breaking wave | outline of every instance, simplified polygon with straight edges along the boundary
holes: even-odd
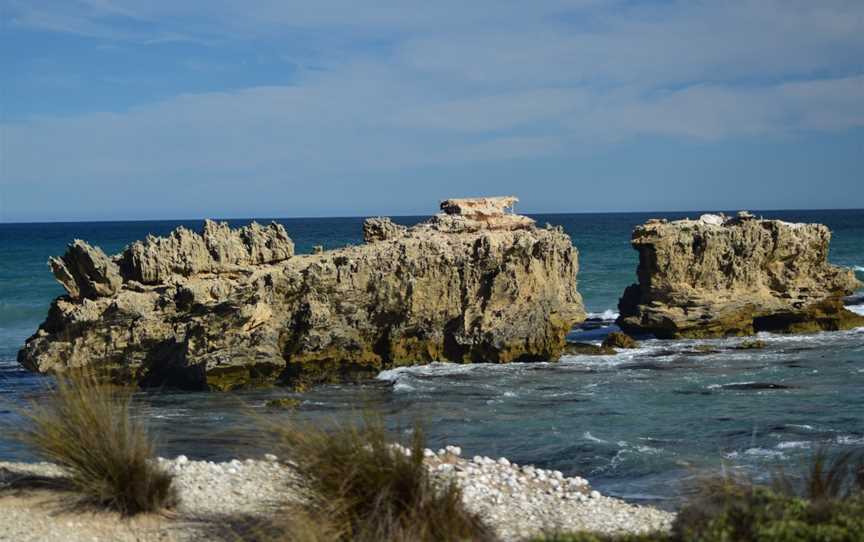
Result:
[[[594,312],[589,312],[587,315],[587,319],[597,319],[606,321],[610,321],[615,320],[619,317],[619,313],[611,309],[608,309],[600,313]]]

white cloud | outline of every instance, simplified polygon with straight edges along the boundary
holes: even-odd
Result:
[[[294,56],[286,38],[299,28],[314,36],[324,71],[301,72],[293,86],[258,86],[236,91],[186,94],[120,111],[29,118],[2,126],[6,143],[5,179],[20,186],[60,180],[94,190],[108,190],[118,182],[145,183],[147,179],[188,180],[200,188],[209,174],[213,180],[252,177],[263,183],[294,183],[371,172],[571,154],[575,151],[643,136],[659,136],[714,141],[732,138],[772,137],[864,127],[864,77],[859,73],[864,52],[864,3],[857,1],[764,0],[624,3],[587,0],[568,2],[385,2],[361,7],[347,0],[324,2],[133,1],[87,0],[60,2],[15,2],[11,18],[21,27],[80,34],[108,41],[130,41],[266,39],[269,48]],[[382,37],[390,46],[375,51],[329,50],[331,34],[347,42]]]

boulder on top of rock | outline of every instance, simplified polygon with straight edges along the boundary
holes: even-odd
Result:
[[[474,217],[487,216],[487,217],[511,214],[507,211],[512,209],[519,200],[514,196],[503,196],[501,197],[458,198],[444,200],[440,203],[440,207],[443,212],[447,214]]]
[[[831,234],[826,226],[818,224],[796,224],[775,220],[762,220],[743,213],[734,219],[719,215],[704,215],[697,220],[649,221],[633,230],[632,245],[639,252],[638,283],[628,287],[619,301],[619,326],[627,333],[650,332],[661,338],[708,337],[751,334],[756,331],[797,332],[844,329],[864,325],[864,318],[843,308],[843,297],[862,286],[851,270],[829,264],[827,259]]]
[[[508,211],[518,202],[518,198],[511,196],[503,197],[465,198],[444,200],[439,204],[442,212],[434,216],[429,222],[434,227],[440,231],[452,233],[465,232],[474,232],[482,230],[513,230],[534,228],[534,220],[526,216],[518,215]]]

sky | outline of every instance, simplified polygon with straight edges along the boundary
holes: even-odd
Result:
[[[864,208],[864,3],[860,0],[546,0],[387,0],[359,2],[355,0],[0,0],[0,222],[29,221],[430,214],[444,197],[514,194],[520,198],[519,212],[653,211],[743,209]]]

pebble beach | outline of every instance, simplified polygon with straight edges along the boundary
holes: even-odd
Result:
[[[159,458],[160,465],[174,474],[180,502],[175,510],[159,515],[150,515],[126,519],[105,511],[76,510],[69,508],[71,495],[50,487],[50,482],[62,479],[63,471],[51,463],[22,463],[0,462],[0,540],[61,542],[234,540],[243,542],[250,525],[265,519],[286,504],[303,502],[305,492],[303,482],[289,462],[268,453],[264,458],[219,462],[193,461],[182,455],[172,459]],[[675,514],[653,508],[634,505],[599,493],[582,477],[565,477],[561,472],[516,464],[505,458],[475,457],[463,458],[459,446],[448,446],[436,451],[426,449],[424,459],[432,475],[443,482],[454,480],[461,486],[466,507],[482,516],[494,529],[502,541],[521,541],[534,536],[558,532],[591,531],[605,533],[637,533],[670,529]]]

